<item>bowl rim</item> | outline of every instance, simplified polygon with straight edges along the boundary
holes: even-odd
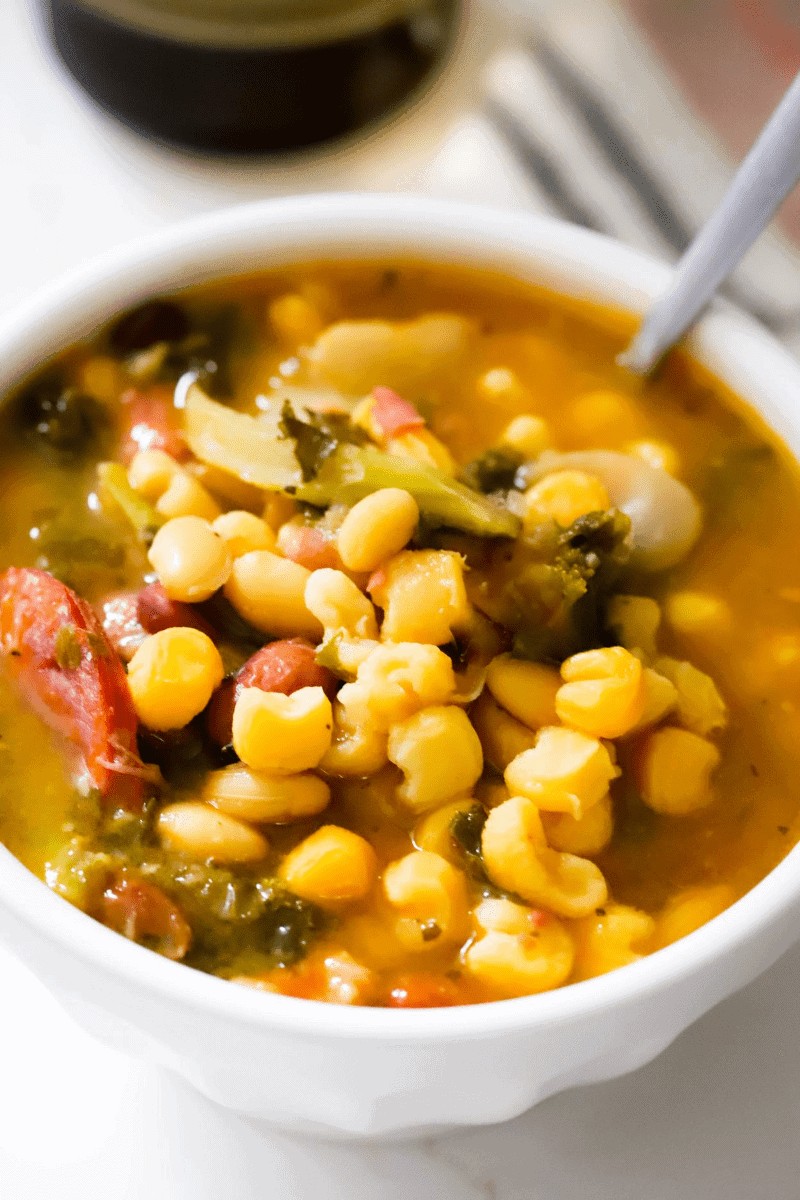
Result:
[[[17,307],[0,322],[0,391],[6,392],[51,355],[86,336],[117,311],[156,295],[250,269],[257,256],[259,269],[319,260],[404,256],[487,268],[638,313],[667,285],[671,272],[665,264],[604,236],[546,217],[418,196],[371,193],[322,193],[241,205],[182,222],[122,246],[65,275]],[[274,1032],[399,1043],[495,1037],[507,1032],[574,1022],[641,999],[696,974],[767,931],[776,919],[800,908],[800,844],[740,900],[699,929],[662,950],[608,974],[538,995],[442,1009],[395,1009],[341,1006],[260,992],[185,967],[126,940],[63,901],[0,845],[0,904],[43,941],[53,943],[81,962],[161,1001],[176,1003],[203,1014]],[[800,415],[792,415],[800,389],[800,366],[761,326],[726,303],[716,303],[688,339],[689,350],[749,403],[796,454],[800,451]]]

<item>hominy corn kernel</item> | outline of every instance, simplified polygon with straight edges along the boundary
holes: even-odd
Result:
[[[613,833],[613,808],[610,795],[606,795],[594,805],[580,818],[576,818],[567,813],[551,813],[543,811],[541,815],[542,823],[548,844],[555,850],[585,857],[593,857],[601,852],[610,843]]]
[[[724,728],[727,723],[727,708],[712,678],[689,663],[662,656],[656,663],[658,672],[672,683],[676,691],[675,705],[677,722],[686,729],[703,736]]]
[[[498,932],[523,935],[529,934],[548,919],[550,915],[502,897],[488,897],[480,902],[475,908],[473,914],[475,923],[481,932]]]
[[[304,594],[305,606],[322,625],[328,637],[341,631],[355,638],[377,640],[378,634],[377,620],[374,606],[353,581],[341,571],[331,568],[321,568],[310,573],[306,582]]]
[[[274,550],[276,540],[274,533],[264,520],[245,510],[231,510],[221,515],[214,520],[212,527],[227,545],[232,559],[254,550]]]
[[[551,429],[545,420],[539,417],[530,415],[523,415],[515,418],[507,425],[500,438],[501,445],[506,446],[522,455],[528,461],[536,459],[542,452],[552,445],[553,439]]]
[[[520,406],[530,403],[530,395],[514,371],[506,367],[496,367],[488,370],[478,378],[476,385],[476,391],[479,398],[491,404],[496,404],[502,406]]]
[[[584,394],[576,399],[569,415],[569,427],[572,433],[593,443],[615,447],[637,435],[642,427],[642,422],[634,401],[627,396],[609,389],[602,389]]]
[[[157,500],[167,489],[175,473],[180,470],[175,460],[162,449],[148,449],[135,454],[128,468],[128,481],[133,489],[150,501]]]
[[[304,595],[310,572],[305,568],[268,550],[250,551],[234,560],[229,579],[224,588],[226,597],[241,615],[259,630],[281,637],[305,636],[318,640],[322,633],[322,628],[318,620],[306,607]]]
[[[333,906],[362,899],[370,892],[377,878],[377,862],[374,850],[365,839],[349,830],[333,825],[326,825],[317,830],[289,852],[280,867],[280,877],[295,894],[324,906]]]
[[[591,978],[637,961],[650,952],[652,939],[655,932],[655,920],[642,910],[608,901],[600,911],[593,913],[576,922],[573,928],[576,952],[576,973],[578,979]]]
[[[719,597],[703,592],[685,590],[669,594],[665,601],[665,617],[670,626],[679,633],[690,636],[718,633],[730,624],[730,611],[726,603]]]
[[[514,796],[489,812],[483,831],[481,844],[485,869],[489,879],[499,887],[512,892],[534,905],[541,906],[565,917],[578,917],[586,915],[605,902],[607,895],[605,879],[597,866],[587,859],[556,851],[548,847],[540,815],[534,802],[522,796]]]
[[[635,732],[659,722],[667,715],[675,710],[678,700],[678,693],[677,689],[670,679],[652,668],[644,668],[642,676],[644,696],[644,707],[641,715],[631,732]]]
[[[483,768],[483,758],[480,740],[463,710],[455,706],[432,706],[390,727],[388,743],[388,758],[403,772],[404,781],[397,790],[398,797],[414,811],[419,812],[436,806],[472,788],[480,776]]]
[[[295,501],[288,495],[282,492],[274,492],[268,494],[263,506],[262,518],[275,534],[286,523],[292,519],[297,513],[297,506]]]
[[[664,441],[641,439],[628,443],[624,448],[625,452],[634,455],[654,468],[662,470],[674,475],[679,471],[680,461],[675,447]]]
[[[420,951],[436,949],[445,942],[460,942],[468,932],[468,899],[465,876],[444,858],[432,852],[415,850],[403,858],[388,865],[383,874],[383,888],[387,901],[399,914],[395,926],[396,937],[409,949]]]
[[[455,462],[450,452],[441,440],[425,427],[407,431],[389,439],[386,445],[387,452],[391,454],[411,458],[426,465],[434,467],[448,475],[455,474]]]
[[[355,504],[348,513],[338,531],[338,548],[341,559],[347,569],[357,572],[371,572],[383,562],[403,550],[413,535],[419,520],[419,508],[413,496],[400,488],[381,488]]]
[[[530,749],[535,745],[535,734],[528,726],[523,724],[498,705],[488,690],[484,691],[470,708],[470,718],[481,742],[485,760],[499,772],[503,772],[511,761],[525,750]]]
[[[661,611],[657,602],[650,597],[626,595],[615,595],[607,606],[606,623],[621,645],[630,651],[651,660],[657,655],[656,638],[661,620]]]
[[[581,470],[567,469],[550,473],[527,489],[524,496],[525,506],[524,524],[528,529],[552,519],[565,528],[569,526],[580,517],[590,513],[607,510],[610,505],[608,493],[603,483],[597,478]]]
[[[574,655],[562,662],[561,675],[565,682],[556,694],[556,709],[558,716],[563,723],[595,737],[613,739],[627,733],[637,724],[644,710],[645,696],[642,680],[642,667],[640,661],[628,651],[619,646],[586,651]]]
[[[247,824],[200,802],[189,801],[170,804],[161,810],[156,821],[160,841],[170,849],[200,860],[209,860],[223,864],[231,864],[253,862],[265,858],[269,848],[267,838]]]
[[[333,721],[331,704],[321,687],[303,687],[289,695],[275,692],[265,692],[258,688],[243,688],[236,699],[233,716],[233,746],[241,761],[254,770],[279,775],[289,775],[316,767],[331,744]]]
[[[179,468],[172,474],[167,487],[155,502],[156,510],[165,518],[174,518],[190,516],[203,519],[210,522],[215,520],[221,513],[221,508],[204,486],[192,475]]]
[[[414,827],[412,838],[416,849],[432,852],[456,864],[463,862],[463,855],[451,832],[452,822],[457,816],[470,810],[474,803],[473,799],[465,798],[445,805],[425,815]]]
[[[704,925],[731,905],[736,897],[732,888],[724,884],[690,887],[669,898],[656,920],[656,937],[651,949],[661,948],[685,936]]]
[[[518,659],[509,654],[503,654],[493,659],[487,668],[486,685],[497,703],[514,717],[533,730],[556,723],[556,695],[561,684],[559,673],[554,667]]]
[[[319,762],[319,769],[327,775],[335,777],[364,777],[373,775],[387,764],[387,732],[376,730],[372,725],[351,723],[346,710],[337,699],[333,707],[333,730],[331,744]]]
[[[269,322],[274,332],[280,340],[290,345],[310,344],[323,330],[324,322],[318,310],[308,299],[297,293],[287,293],[271,302],[268,311]]]
[[[274,776],[254,771],[240,762],[210,773],[206,779],[202,794],[203,800],[220,811],[243,820],[257,823],[282,824],[316,815],[326,808],[330,799],[330,789],[324,781],[309,772],[286,776]]]
[[[137,714],[142,723],[153,730],[162,731],[182,728],[205,708],[216,688],[222,681],[224,670],[219,651],[206,634],[194,628],[175,627],[160,631],[146,638],[135,652],[128,666],[128,684]]]
[[[549,914],[542,914],[539,923],[525,932],[489,931],[469,945],[463,957],[464,967],[469,974],[509,997],[539,993],[558,987],[566,981],[572,971],[574,951],[571,937],[564,925],[555,917]]]
[[[671,727],[664,727],[650,734],[643,745],[640,766],[640,786],[643,801],[656,812],[671,815],[683,815],[707,806],[713,798],[710,778],[720,761],[720,752],[712,743],[690,731]]]
[[[521,795],[534,800],[537,806],[547,811],[566,812],[578,819],[606,795],[611,781],[620,774],[603,742],[578,731],[556,727],[546,727],[539,732],[534,748],[522,752],[506,768],[505,781],[512,795]]]
[[[381,577],[371,585],[370,592],[374,602],[385,611],[380,635],[386,641],[428,643],[438,645],[450,643],[453,633],[467,624],[470,610],[463,578],[464,566],[462,557],[450,551],[422,550],[418,551],[402,551],[376,572]]]
[[[209,599],[218,589],[226,584],[232,570],[232,562],[226,543],[214,532],[207,520],[194,516],[185,516],[171,519],[157,531],[150,548],[148,558],[168,596],[173,600],[196,603]]]
[[[455,692],[455,678],[451,660],[438,647],[416,643],[377,644],[359,666],[355,682],[344,684],[338,695],[349,721],[383,730],[428,706],[445,704]]]

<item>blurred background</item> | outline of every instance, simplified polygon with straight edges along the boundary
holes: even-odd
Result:
[[[414,190],[553,213],[674,259],[713,206],[758,128],[800,66],[800,2],[796,0],[378,0],[5,0],[0,11],[0,149],[10,170],[3,201],[6,231],[0,303],[9,303],[75,262],[132,235],[209,208],[279,193],[326,189]],[[731,293],[793,347],[800,350],[800,195],[795,197],[740,271]]]

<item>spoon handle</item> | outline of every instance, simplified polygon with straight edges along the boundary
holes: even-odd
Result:
[[[800,179],[800,78],[798,74],[741,165],[720,205],[693,241],[677,265],[672,282],[646,315],[638,332],[618,362],[639,375],[648,373],[671,345],[683,335],[710,300],[718,287],[768,224],[778,207]]]

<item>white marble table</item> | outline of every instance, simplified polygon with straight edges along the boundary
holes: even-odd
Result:
[[[210,1104],[181,1082],[97,1046],[77,1029],[27,970],[0,951],[0,1198],[8,1200],[235,1200],[548,1200],[791,1200],[800,1196],[800,1141],[796,1133],[800,1080],[800,950],[744,992],[701,1021],[653,1065],[623,1080],[561,1096],[508,1125],[406,1145],[363,1147],[303,1141],[256,1129]],[[216,166],[145,147],[103,120],[52,70],[34,36],[25,0],[3,0],[0,17],[0,312],[54,274],[119,240],[215,205],[301,187],[348,186],[416,186],[511,204],[535,203],[536,197],[477,118],[456,121],[439,153],[431,157],[366,157],[345,172],[334,163],[308,172],[266,172],[263,166]]]

